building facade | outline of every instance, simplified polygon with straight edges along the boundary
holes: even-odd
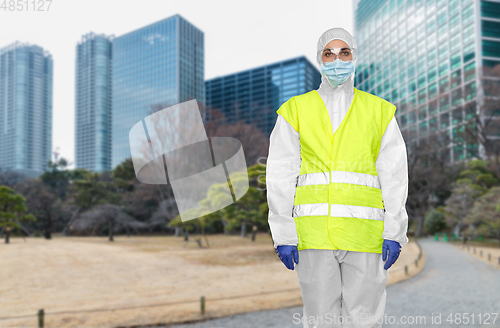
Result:
[[[276,112],[279,107],[291,97],[305,93],[318,88],[321,82],[321,76],[318,70],[305,56],[295,58],[212,79],[205,81],[206,99],[207,107],[220,111],[224,116],[224,123],[233,124],[241,120],[248,124],[254,124],[269,137],[276,121],[277,116]],[[211,117],[204,118],[209,121]]]
[[[52,157],[52,103],[53,81],[53,62],[51,54],[39,46],[17,41],[0,49],[0,167],[13,170],[31,177],[37,177],[48,169],[48,163]]]
[[[113,36],[97,35],[93,33],[89,33],[82,36],[81,40],[76,47],[75,98],[75,168],[84,168],[93,172],[101,172],[111,169],[112,95],[112,42]]]
[[[384,1],[354,0],[355,28],[354,34],[358,48],[356,87],[385,99],[397,106],[396,117],[410,153],[421,140],[438,143],[443,146],[436,150],[446,162],[455,162],[484,156],[484,149],[480,143],[472,141],[466,142],[462,136],[466,126],[475,129],[469,120],[484,113],[480,110],[486,100],[482,86],[485,80],[495,81],[495,77],[482,73],[500,63],[500,1],[464,0],[390,0]]]
[[[112,169],[131,156],[129,142],[129,132],[134,124],[153,113],[164,108],[193,99],[205,103],[204,78],[204,33],[179,15],[175,15],[115,38],[112,46],[113,60],[112,115],[113,119],[112,128]]]

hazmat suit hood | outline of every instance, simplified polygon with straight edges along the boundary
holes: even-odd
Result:
[[[317,52],[323,50],[329,42],[336,39],[341,40],[348,44],[350,48],[356,49],[357,47],[356,43],[353,37],[349,32],[342,28],[331,28],[323,33],[320,37],[317,44]],[[354,86],[355,70],[348,79],[342,84],[336,87],[332,87],[329,83],[326,77],[322,76],[322,81],[319,89],[325,94],[334,96],[338,94],[354,95]],[[322,62],[320,58],[317,58],[318,64],[321,70]],[[357,56],[353,56],[353,62],[355,66],[357,57]]]

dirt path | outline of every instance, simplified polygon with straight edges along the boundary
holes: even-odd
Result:
[[[184,238],[164,237],[116,237],[114,242],[109,242],[103,237],[83,237],[55,238],[49,241],[39,238],[12,238],[10,245],[0,244],[0,257],[2,261],[0,292],[0,327],[38,327],[36,313],[43,308],[46,314],[45,327],[112,327],[178,322],[245,312],[302,305],[302,301],[296,272],[286,269],[274,252],[270,236],[264,233],[258,234],[255,243],[248,238],[218,235],[209,237],[210,248],[199,249],[193,240],[185,246]],[[405,276],[404,265],[413,263],[418,253],[417,245],[411,241],[403,250],[399,259],[390,271],[389,284]],[[200,314],[200,298],[203,294],[206,299],[205,315]],[[27,316],[16,319],[1,318]]]

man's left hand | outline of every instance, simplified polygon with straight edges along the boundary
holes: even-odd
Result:
[[[382,257],[383,261],[387,261],[384,266],[385,270],[389,269],[396,261],[400,255],[401,247],[399,243],[395,241],[384,239],[383,246]],[[387,255],[387,252],[389,252],[389,255]]]

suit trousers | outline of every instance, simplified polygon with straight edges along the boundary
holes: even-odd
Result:
[[[385,263],[382,259],[382,254],[341,250],[306,249],[298,251],[299,257],[298,263],[294,264],[297,272],[303,303],[303,315],[302,320],[304,328],[346,327],[351,328],[377,328],[382,327],[386,302],[386,287],[388,276],[388,270],[383,269]]]

